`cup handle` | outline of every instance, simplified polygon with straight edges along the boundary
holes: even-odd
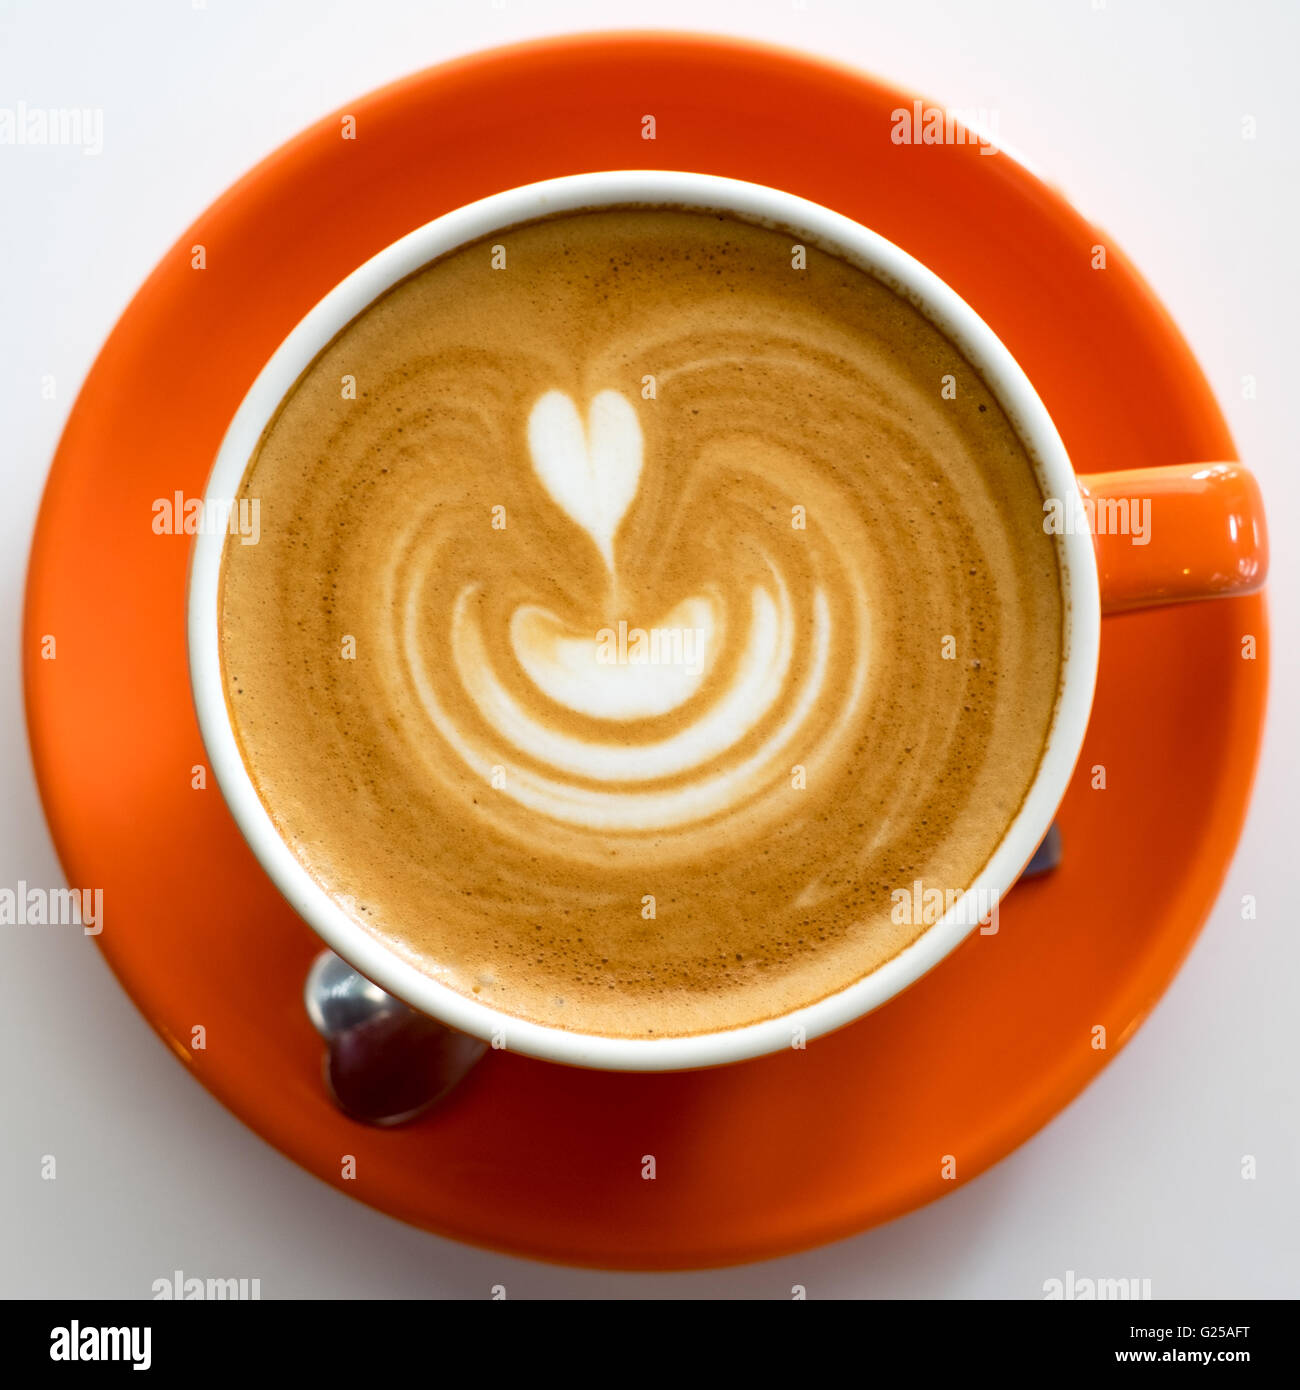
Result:
[[[1249,594],[1263,587],[1268,569],[1268,544],[1262,497],[1256,478],[1238,462],[1193,464],[1084,475],[1077,480],[1096,553],[1103,611],[1108,613],[1210,598]]]

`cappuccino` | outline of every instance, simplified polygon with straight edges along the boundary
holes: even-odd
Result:
[[[315,358],[261,436],[238,495],[261,506],[258,544],[225,543],[218,605],[223,678],[233,728],[258,795],[298,861],[365,930],[445,986],[523,1020],[621,1039],[690,1035],[752,1024],[818,1001],[877,969],[927,930],[925,916],[894,911],[898,892],[970,889],[1024,801],[1045,747],[1059,690],[1064,618],[1061,573],[1033,463],[990,389],[953,344],[915,307],[861,269],[786,232],[699,210],[634,206],[566,214],[504,230],[429,263],[364,310]]]

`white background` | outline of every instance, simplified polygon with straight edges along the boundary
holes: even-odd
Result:
[[[149,1296],[152,1280],[173,1271],[261,1278],[263,1296],[484,1296],[499,1282],[515,1297],[786,1297],[797,1282],[812,1296],[1042,1297],[1044,1279],[1078,1275],[1150,1278],[1155,1296],[1300,1296],[1300,1118],[1295,768],[1300,761],[1300,675],[1294,645],[1300,572],[1289,529],[1298,498],[1295,427],[1298,175],[1293,100],[1300,8],[1287,0],[1157,4],[1147,0],[999,0],[995,3],[877,0],[655,0],[364,3],[157,0],[130,4],[0,0],[0,105],[103,107],[104,153],[0,147],[0,620],[5,658],[0,665],[0,884],[59,881],[24,745],[18,626],[27,548],[45,472],[76,389],[122,308],[175,236],[234,179],[296,131],[365,91],[419,67],[504,41],[584,29],[648,27],[740,33],[839,58],[952,106],[998,111],[1001,134],[1133,256],[1189,337],[1267,494],[1273,541],[1271,718],[1251,818],[1219,904],[1180,976],[1139,1035],[1078,1101],[1015,1155],[937,1204],[868,1234],[792,1258],[720,1273],[621,1276],[558,1269],[461,1247],[402,1226],[320,1184],[244,1129],[168,1056],[84,937],[1,928],[0,1294]],[[58,1155],[58,1181],[40,1181],[40,1155]],[[1257,895],[1258,921],[1240,921],[1241,894]],[[1256,1155],[1258,1179],[1241,1179],[1242,1155]],[[1241,398],[1243,375],[1258,377],[1258,399]],[[44,374],[56,376],[57,400],[40,399]],[[1255,142],[1240,139],[1244,115],[1259,123]]]

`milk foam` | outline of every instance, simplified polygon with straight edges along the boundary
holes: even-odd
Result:
[[[534,469],[554,501],[591,536],[611,572],[614,568],[614,536],[636,493],[641,474],[643,439],[635,411],[620,393],[610,390],[599,392],[592,400],[585,430],[573,400],[561,390],[550,390],[536,402],[528,417],[527,436]]]

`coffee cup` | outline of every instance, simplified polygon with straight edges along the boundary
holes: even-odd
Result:
[[[297,914],[350,966],[410,1008],[456,1030],[536,1058],[585,1067],[632,1071],[685,1069],[730,1063],[795,1046],[861,1018],[922,977],[972,932],[991,930],[991,916],[1045,837],[1069,785],[1086,732],[1096,678],[1102,613],[1253,592],[1265,582],[1267,547],[1262,504],[1254,478],[1237,463],[1214,461],[1077,477],[1052,419],[1009,350],[953,289],[905,252],[848,218],[785,192],[719,177],[664,171],[616,171],[577,175],[514,189],[448,213],[384,249],[341,282],[292,331],[250,388],[224,437],[207,486],[205,508],[230,511],[252,460],[297,384],[350,324],[397,286],[463,248],[547,219],[605,209],[704,210],[782,235],[796,254],[808,246],[864,273],[922,315],[971,367],[1005,417],[1033,468],[1059,571],[1061,610],[1058,674],[1041,754],[1015,809],[976,874],[901,947],[865,972],[809,1001],[731,1026],[657,1029],[634,1037],[520,1015],[447,979],[358,920],[354,895],[326,885],[286,835],[254,778],[231,708],[221,638],[222,570],[229,532],[205,526],[195,538],[188,600],[188,635],[192,690],[201,732],[220,791],[255,856]],[[614,523],[586,516],[562,468],[548,486],[613,572]],[[568,427],[565,403],[553,398],[532,421],[542,431],[550,410],[557,438]],[[590,415],[586,429],[621,430],[619,405],[609,402],[605,427]],[[648,719],[656,713],[650,705],[630,713]],[[633,681],[646,700],[659,697]]]

